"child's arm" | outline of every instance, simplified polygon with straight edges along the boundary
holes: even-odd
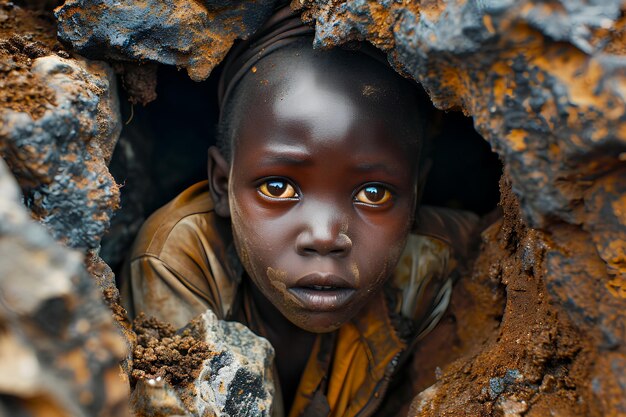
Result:
[[[191,320],[209,308],[220,315],[217,305],[214,301],[192,287],[180,273],[160,259],[153,256],[145,255],[133,260],[127,267],[128,272],[124,274],[124,284],[122,290],[122,300],[132,319],[141,312],[165,322],[169,322],[177,328],[183,327]]]
[[[141,312],[172,324],[178,328],[184,326],[193,318],[210,309],[221,319],[225,318],[232,307],[238,285],[238,278],[229,266],[225,239],[218,233],[217,218],[208,195],[208,186],[206,181],[189,188],[156,212],[144,223],[136,239],[129,262],[125,266],[122,276],[122,301],[132,319]]]

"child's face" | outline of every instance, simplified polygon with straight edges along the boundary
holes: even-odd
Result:
[[[275,89],[246,114],[239,130],[231,162],[229,181],[229,200],[235,244],[246,271],[259,290],[292,323],[311,332],[332,331],[351,319],[375,295],[390,276],[404,247],[412,223],[417,189],[417,148],[400,135],[408,130],[400,118],[383,116],[394,112],[393,103],[373,104],[364,98],[367,91],[344,82],[316,82],[314,74],[299,74],[280,89]]]

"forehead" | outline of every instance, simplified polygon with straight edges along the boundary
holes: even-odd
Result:
[[[338,147],[340,140],[345,142],[355,138],[349,146],[365,150],[374,145],[371,139],[383,138],[387,144],[384,148],[391,149],[397,147],[413,150],[419,149],[420,131],[419,115],[416,96],[411,90],[411,85],[384,65],[360,53],[337,50],[329,51],[313,51],[308,44],[293,48],[284,48],[264,58],[244,78],[232,98],[238,102],[233,120],[235,127],[235,147],[240,146],[239,137],[246,131],[264,132],[264,137],[281,138],[288,141],[298,137],[310,136],[318,140],[309,142],[308,147],[333,143]]]

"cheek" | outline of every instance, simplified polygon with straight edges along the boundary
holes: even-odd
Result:
[[[374,225],[370,223],[365,232],[361,234],[360,238],[361,246],[359,250],[357,263],[359,276],[362,277],[362,283],[363,287],[370,289],[378,287],[387,280],[392,273],[400,257],[406,243],[407,237],[410,231],[411,220],[406,214],[402,212],[402,216],[395,217],[390,221],[378,223]]]
[[[269,287],[272,281],[268,275],[268,268],[276,267],[276,255],[285,252],[281,250],[280,239],[282,228],[273,220],[264,215],[263,210],[255,200],[256,196],[243,193],[239,194],[231,192],[229,200],[231,211],[231,218],[234,240],[241,262],[248,273],[259,287]]]
[[[229,201],[231,216],[231,222],[235,246],[240,259],[246,271],[252,275],[256,275],[255,266],[256,262],[252,262],[253,248],[257,246],[257,236],[254,232],[255,228],[250,226],[249,222],[245,220],[250,217],[244,209],[245,207],[231,190],[229,194]]]

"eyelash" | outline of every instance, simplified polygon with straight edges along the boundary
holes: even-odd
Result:
[[[301,193],[297,186],[291,181],[287,179],[279,177],[272,177],[270,178],[264,178],[257,183],[257,192],[264,198],[274,201],[298,201],[301,197]],[[362,185],[356,189],[352,196],[352,200],[356,204],[374,208],[379,208],[388,205],[387,202],[392,202],[396,195],[392,188],[385,184],[374,182],[370,182]],[[368,187],[381,189],[385,193],[381,199],[381,200],[385,200],[379,203],[375,202],[370,203],[360,200],[359,197]],[[271,195],[268,185],[273,182],[276,183],[283,183],[287,189],[282,194],[290,193],[289,187],[294,195],[286,197]]]

